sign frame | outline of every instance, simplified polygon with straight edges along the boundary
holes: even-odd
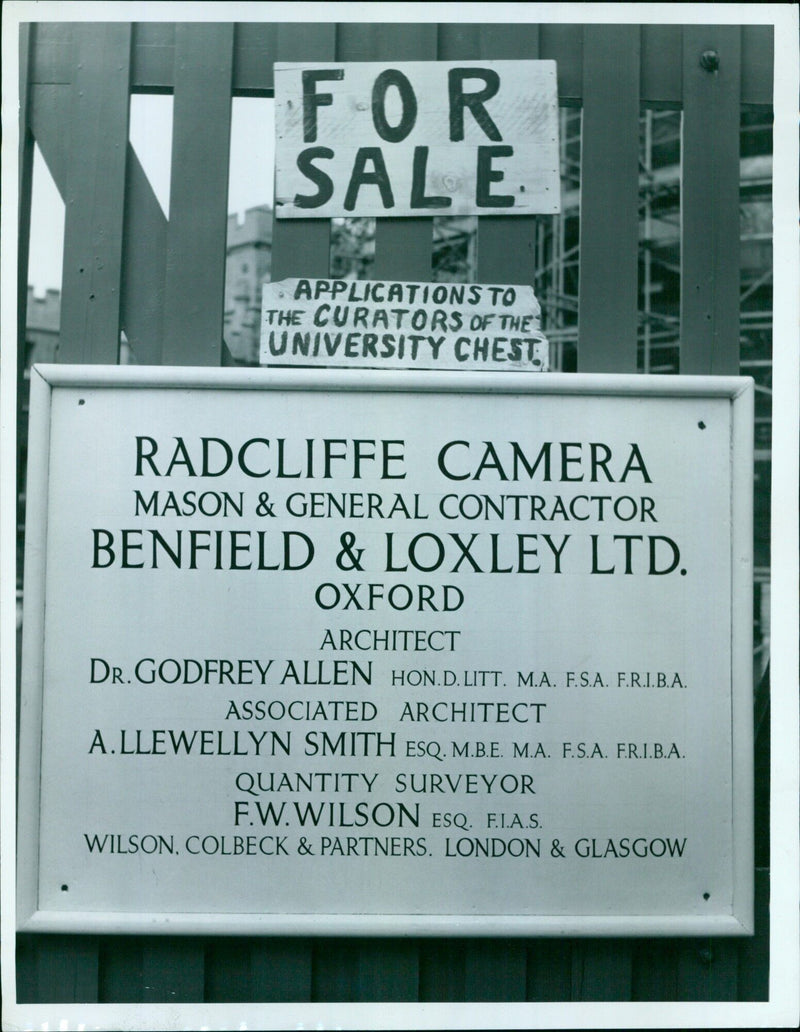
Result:
[[[558,374],[535,378],[523,373],[484,373],[465,377],[450,373],[249,369],[245,370],[154,367],[39,365],[32,372],[21,701],[18,821],[17,926],[20,931],[106,934],[333,935],[566,936],[616,936],[747,935],[753,932],[753,773],[752,665],[752,520],[753,388],[750,378],[738,377]],[[730,791],[732,851],[730,862],[733,889],[729,913],[707,915],[691,914],[479,915],[462,913],[441,915],[387,914],[302,914],[67,911],[40,908],[38,896],[40,802],[44,692],[44,641],[47,559],[47,507],[52,399],[58,388],[147,390],[154,387],[201,392],[206,390],[303,392],[311,399],[317,392],[347,392],[435,394],[550,395],[728,400],[730,408],[731,624],[731,752]]]

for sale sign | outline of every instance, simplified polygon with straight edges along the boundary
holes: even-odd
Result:
[[[275,65],[276,127],[276,212],[279,217],[391,216],[557,213],[560,209],[556,69],[554,61],[443,62],[284,64]]]

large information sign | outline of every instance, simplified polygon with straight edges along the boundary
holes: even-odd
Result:
[[[751,384],[744,379],[484,374],[197,370],[40,366],[33,371],[20,792],[19,927],[51,931],[528,934],[738,934],[751,929]]]
[[[277,217],[393,216],[557,213],[560,209],[556,63],[548,60],[522,61],[291,63],[275,64],[276,172],[275,209]]]

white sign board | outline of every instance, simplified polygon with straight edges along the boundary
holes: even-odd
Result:
[[[263,285],[260,364],[322,367],[547,371],[549,358],[548,343],[540,327],[540,307],[531,286],[334,280],[326,279],[288,279]]]
[[[428,62],[275,64],[276,170],[275,214],[280,217],[468,215],[557,213],[560,209],[556,67],[553,61]]]
[[[751,528],[752,383],[742,379],[494,375],[152,369],[43,366],[33,370],[20,789],[20,924],[30,930],[507,934],[738,934],[752,929]]]

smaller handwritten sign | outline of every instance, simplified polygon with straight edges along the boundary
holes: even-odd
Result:
[[[263,285],[260,365],[336,367],[547,371],[549,358],[548,343],[540,328],[540,307],[530,286],[305,279],[289,279]]]

